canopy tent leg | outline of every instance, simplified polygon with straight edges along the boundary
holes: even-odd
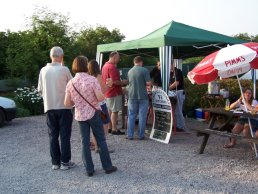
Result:
[[[159,54],[161,70],[162,88],[167,94],[168,92],[169,82],[170,76],[171,62],[173,57],[172,56],[172,46],[164,46],[159,48]]]
[[[243,93],[241,86],[241,84],[238,76],[237,74],[237,78],[239,86],[241,93],[242,98],[244,103],[245,111],[247,112],[246,102],[245,101]],[[250,120],[250,118],[248,118],[248,124],[249,122],[251,136],[254,137],[254,132],[253,134],[252,126]],[[257,148],[255,143],[253,143],[254,147],[254,151],[255,151],[256,158],[258,158]]]
[[[182,68],[183,60],[181,59],[174,59],[175,67],[176,67],[181,70],[182,70]]]
[[[96,54],[96,60],[98,63],[100,67],[100,70],[102,68],[103,54],[104,53],[98,52]]]

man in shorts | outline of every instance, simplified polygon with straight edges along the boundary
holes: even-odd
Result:
[[[110,85],[109,87],[105,93],[107,104],[108,107],[110,112],[111,124],[110,129],[111,129],[112,126],[112,131],[110,130],[110,132],[115,135],[123,135],[126,133],[119,131],[121,130],[117,129],[118,112],[122,110],[123,106],[122,101],[122,86],[124,86],[128,84],[128,80],[122,80],[121,81],[119,72],[117,68],[117,65],[120,59],[119,53],[117,52],[111,52],[109,56],[109,60],[105,63],[102,69],[102,79],[104,83],[107,83],[107,79],[111,79],[113,83],[111,87]]]

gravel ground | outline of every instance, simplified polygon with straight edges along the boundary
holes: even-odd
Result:
[[[221,147],[228,139],[215,136],[211,136],[204,154],[201,155],[197,154],[202,138],[196,137],[195,133],[184,134],[182,133],[172,137],[171,143],[167,145],[150,140],[138,141],[139,140],[129,141],[124,139],[124,136],[108,136],[108,143],[110,147],[115,149],[115,153],[111,154],[113,164],[117,166],[119,170],[113,174],[107,175],[102,170],[98,154],[92,153],[95,164],[96,175],[90,178],[86,176],[84,167],[81,160],[81,148],[78,124],[74,122],[71,142],[72,144],[72,160],[76,162],[77,166],[71,170],[65,171],[58,170],[52,172],[50,160],[48,136],[45,121],[45,116],[39,116],[16,119],[0,129],[0,193],[104,193],[258,193],[258,175],[257,177],[258,164],[253,153],[248,145],[240,143],[234,149],[226,150]],[[205,125],[205,123],[201,123],[192,119],[187,119],[188,128],[198,125]]]

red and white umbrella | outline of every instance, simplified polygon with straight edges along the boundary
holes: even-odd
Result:
[[[205,57],[193,70],[189,72],[187,76],[192,83],[202,84],[210,82],[214,80],[219,76],[223,78],[226,78],[245,73],[251,69],[251,68],[258,69],[258,43],[250,42],[251,43],[238,44],[231,46],[226,47]]]
[[[199,63],[197,65],[193,70],[189,72],[187,76],[192,83],[202,84],[210,82],[214,80],[219,76],[223,78],[226,78],[234,76],[239,76],[237,75],[245,73],[252,68],[254,69],[258,69],[258,43],[249,42],[249,43],[239,44],[223,48],[220,50],[211,54],[206,57]],[[251,124],[248,118],[250,128],[250,132],[253,138],[254,136]],[[255,153],[258,159],[257,149],[254,143]],[[241,89],[240,79],[237,80]],[[242,91],[240,88],[242,97],[244,98]],[[245,107],[246,111],[247,111],[246,105]]]

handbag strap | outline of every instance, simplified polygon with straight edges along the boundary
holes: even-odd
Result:
[[[80,96],[82,98],[95,110],[98,111],[92,104],[87,101],[89,100],[86,100],[83,96],[74,85],[73,82],[71,82],[73,87],[75,90]]]

